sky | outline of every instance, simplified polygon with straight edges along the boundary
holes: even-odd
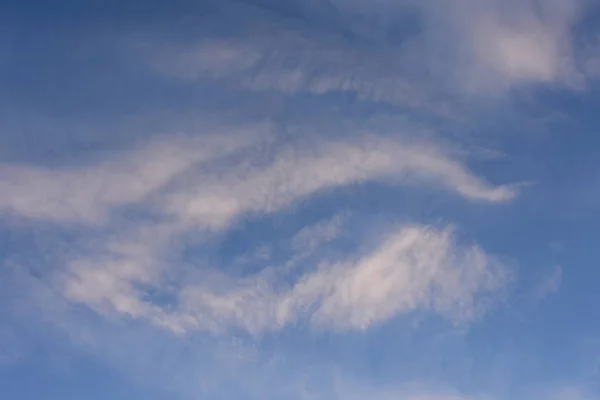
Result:
[[[25,0],[0,5],[0,395],[13,400],[167,400],[234,399],[313,400],[600,400],[600,268],[600,135],[600,3],[593,0],[126,0],[55,1]]]

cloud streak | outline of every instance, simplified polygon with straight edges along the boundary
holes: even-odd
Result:
[[[178,333],[194,331],[225,332],[231,329],[241,329],[254,334],[281,329],[290,324],[309,322],[316,327],[338,330],[361,330],[403,314],[421,310],[436,313],[456,322],[469,321],[486,311],[489,296],[504,286],[510,278],[509,270],[477,246],[460,246],[455,244],[452,232],[421,226],[406,226],[388,234],[377,248],[355,259],[344,259],[320,263],[315,270],[309,268],[291,282],[285,268],[268,268],[252,276],[241,278],[220,273],[218,267],[201,268],[195,273],[170,283],[163,274],[165,266],[157,265],[160,260],[153,243],[141,243],[141,253],[130,245],[111,246],[107,257],[77,261],[71,264],[71,273],[65,276],[63,291],[70,301],[87,305],[102,313],[116,313],[144,319]],[[154,295],[168,294],[173,299],[166,305],[147,298],[150,288]]]
[[[325,141],[298,147],[289,146],[269,151],[269,143],[254,132],[220,138],[187,139],[155,142],[118,156],[114,160],[72,169],[53,169],[19,165],[0,165],[0,210],[33,219],[93,223],[105,221],[111,211],[128,205],[141,204],[152,200],[161,213],[183,220],[218,229],[227,225],[238,215],[249,212],[268,213],[284,208],[295,201],[328,189],[376,180],[398,181],[415,180],[442,186],[469,199],[496,202],[508,201],[517,194],[514,186],[493,186],[472,174],[458,161],[451,158],[436,146],[407,144],[377,138],[347,142]]]
[[[242,164],[217,175],[200,176],[197,182],[191,181],[179,192],[167,197],[167,211],[188,221],[197,221],[205,226],[220,227],[229,222],[237,215],[248,212],[270,213],[291,205],[294,201],[329,189],[378,180],[402,182],[408,180],[418,181],[441,186],[468,199],[495,202],[508,201],[516,195],[516,188],[509,186],[493,186],[468,172],[463,165],[451,159],[434,146],[404,145],[390,141],[376,139],[372,141],[350,143],[326,142],[306,148],[284,148],[270,160],[262,165]]]
[[[209,36],[184,44],[165,41],[163,45],[151,48],[141,38],[137,47],[154,68],[167,76],[193,81],[216,80],[248,90],[278,90],[285,93],[308,92],[318,94],[333,92],[355,93],[361,99],[391,102],[400,105],[440,112],[448,106],[444,102],[451,97],[496,96],[521,85],[534,84],[575,88],[585,84],[587,70],[578,63],[579,49],[573,49],[574,34],[573,29],[585,9],[585,3],[578,0],[527,1],[472,0],[420,2],[409,0],[398,2],[385,1],[371,2],[339,0],[334,2],[327,13],[317,13],[318,6],[311,3],[292,2],[282,6],[268,1],[249,8],[250,2],[238,9],[234,6],[224,13],[224,18],[248,14],[266,24],[252,28],[252,34],[241,37]],[[282,27],[273,16],[293,14],[304,22],[294,28]],[[400,39],[393,35],[393,28],[400,24],[408,24],[406,14],[416,20],[414,29],[408,29]],[[328,18],[329,29],[317,29],[324,23],[311,15]]]
[[[429,310],[456,320],[469,320],[479,312],[478,294],[497,290],[505,281],[499,266],[478,247],[462,248],[453,244],[452,233],[416,225],[392,232],[377,249],[357,259],[339,259],[337,264],[321,264],[316,271],[306,271],[292,286],[286,287],[284,277],[267,271],[235,283],[236,279],[204,268],[203,284],[194,286],[177,281],[177,267],[171,259],[185,236],[195,231],[209,236],[226,230],[238,220],[285,210],[295,203],[336,188],[371,182],[433,186],[458,194],[466,199],[496,203],[511,200],[517,194],[512,186],[494,186],[473,174],[459,161],[436,145],[369,135],[345,141],[325,140],[279,145],[263,132],[251,130],[238,135],[215,136],[193,139],[184,136],[168,141],[158,139],[105,161],[73,169],[57,170],[26,166],[2,166],[0,205],[5,212],[35,220],[85,224],[101,227],[107,236],[95,246],[72,258],[59,278],[61,289],[72,302],[84,304],[103,314],[145,319],[179,333],[197,330],[217,331],[236,327],[255,333],[278,329],[307,319],[316,326],[338,329],[361,329],[414,310]],[[321,227],[322,232],[312,230],[310,242],[302,244],[302,231],[291,243],[299,253],[292,256],[288,264],[319,247],[319,237],[327,234],[327,227]],[[150,220],[128,216],[120,211],[134,205],[150,214]],[[329,241],[334,240],[339,227],[329,230]],[[154,300],[157,296],[170,299],[166,304]]]
[[[150,196],[193,165],[199,165],[227,155],[249,145],[250,136],[238,135],[234,138],[206,138],[202,140],[180,137],[175,137],[168,139],[160,138],[138,149],[118,155],[112,160],[91,165],[67,168],[42,168],[28,165],[10,164],[0,165],[0,209],[6,212],[13,213],[27,218],[54,221],[65,221],[89,223],[100,223],[105,220],[112,209],[124,206],[142,203]]]
[[[401,228],[387,235],[378,248],[355,260],[341,260],[337,263],[320,265],[315,272],[307,273],[289,288],[281,290],[282,284],[267,275],[255,277],[239,285],[225,281],[223,291],[211,292],[211,284],[183,288],[181,296],[185,309],[195,314],[201,327],[206,315],[216,327],[234,326],[253,333],[282,328],[286,325],[306,320],[319,327],[340,330],[361,330],[403,314],[419,310],[429,310],[457,321],[468,321],[483,312],[485,301],[480,302],[479,295],[487,295],[503,287],[508,278],[507,269],[476,246],[463,248],[454,244],[451,232],[415,226]]]

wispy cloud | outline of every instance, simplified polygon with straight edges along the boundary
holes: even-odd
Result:
[[[439,185],[469,199],[496,202],[508,201],[516,195],[515,187],[508,186],[493,186],[468,172],[463,165],[450,158],[434,146],[405,145],[386,140],[368,140],[364,142],[323,142],[313,146],[298,148],[283,148],[269,160],[256,164],[250,161],[213,175],[200,176],[187,183],[185,187],[166,198],[168,212],[188,221],[197,221],[202,224],[217,227],[227,223],[238,214],[246,212],[272,212],[292,204],[296,200],[327,189],[378,180],[402,182],[407,180]]]
[[[562,282],[563,274],[563,270],[560,265],[556,265],[544,276],[534,288],[532,296],[536,301],[540,301],[553,294],[559,291]]]
[[[446,96],[485,95],[504,93],[521,84],[539,84],[579,87],[585,82],[585,71],[578,63],[578,49],[573,48],[573,28],[585,7],[582,1],[555,0],[541,3],[534,1],[463,0],[452,2],[383,1],[382,2],[334,1],[329,13],[321,14],[321,18],[330,18],[331,30],[309,29],[301,24],[293,29],[274,23],[273,13],[261,13],[262,7],[248,9],[249,1],[242,9],[226,8],[237,17],[239,13],[249,13],[256,19],[265,21],[265,26],[253,28],[253,34],[243,37],[213,37],[185,44],[165,42],[163,46],[152,48],[142,47],[150,56],[152,66],[169,76],[192,80],[215,79],[250,90],[276,89],[289,93],[301,92],[324,93],[332,91],[353,92],[360,98],[392,102],[411,107],[442,110]],[[309,17],[317,6],[310,3],[293,2],[286,7],[274,5],[269,9],[276,14],[288,8],[310,27],[319,23]],[[390,40],[394,25],[385,21],[403,21],[407,13],[414,19],[415,29],[406,31],[404,36]],[[351,40],[344,32],[351,32]]]
[[[408,399],[462,400],[480,399],[424,380],[417,385],[405,377],[389,384],[372,381],[349,373],[327,357],[314,359],[297,353],[292,346],[283,343],[271,352],[263,341],[232,334],[215,336],[199,334],[176,336],[167,331],[154,328],[134,318],[100,318],[68,305],[68,300],[41,280],[29,277],[30,282],[9,281],[19,290],[38,297],[36,303],[30,304],[28,309],[18,309],[21,319],[26,312],[28,318],[38,314],[48,324],[36,324],[35,328],[44,327],[42,335],[30,332],[28,344],[52,345],[48,352],[52,354],[69,350],[96,360],[142,386],[179,399],[210,398],[235,398],[239,395],[252,399],[279,397],[295,399],[320,399],[337,398],[347,400],[361,399],[367,397],[381,399]]]
[[[454,244],[452,232],[416,226],[402,228],[385,236],[377,249],[355,259],[342,259],[336,262],[322,263],[311,273],[312,268],[290,283],[286,269],[267,269],[245,279],[220,273],[218,267],[204,268],[180,281],[170,281],[163,274],[165,269],[174,267],[156,264],[162,262],[153,242],[140,242],[141,252],[132,245],[112,245],[106,257],[77,261],[71,264],[71,272],[63,283],[65,294],[71,301],[88,305],[100,312],[117,312],[135,318],[142,318],[180,333],[195,330],[216,332],[239,328],[255,334],[280,329],[290,324],[307,321],[321,327],[339,329],[363,329],[402,314],[420,310],[429,310],[457,321],[467,321],[484,312],[487,305],[485,298],[505,285],[510,274],[504,266],[477,247],[462,247]],[[156,296],[166,295],[173,298],[166,304],[151,301],[149,290]]]
[[[168,142],[162,140],[120,155],[110,161],[68,169],[55,169],[18,165],[0,165],[0,209],[33,219],[81,222],[102,222],[111,210],[128,205],[145,203],[154,195],[154,204],[169,216],[208,227],[221,228],[243,212],[272,212],[289,205],[296,200],[327,189],[374,180],[403,181],[410,179],[439,185],[470,199],[497,202],[510,200],[517,194],[513,186],[494,186],[472,174],[457,160],[452,159],[436,146],[407,144],[372,137],[352,142],[321,141],[309,146],[274,148],[261,138],[260,131],[235,136],[172,139]]]
[[[451,233],[423,227],[406,227],[390,234],[378,248],[355,260],[342,260],[334,264],[323,264],[314,272],[306,274],[289,288],[267,276],[258,276],[240,285],[226,283],[223,291],[212,292],[209,284],[184,288],[182,297],[185,307],[200,316],[207,314],[218,324],[238,326],[252,332],[276,329],[304,319],[322,327],[337,329],[366,329],[371,325],[385,321],[397,315],[419,310],[430,310],[457,320],[470,319],[481,312],[485,302],[478,302],[478,295],[492,292],[502,287],[507,281],[507,270],[477,247],[463,248],[453,246]]]
[[[455,41],[459,59],[458,67],[461,71],[460,76],[470,90],[483,91],[504,90],[518,84],[529,83],[572,85],[581,79],[576,63],[575,51],[572,47],[573,34],[572,29],[580,16],[584,6],[584,2],[559,0],[546,2],[526,1],[499,1],[493,0],[477,1],[465,0],[453,3],[437,2],[425,6],[446,26],[436,34],[444,34],[443,29],[449,29],[450,38]],[[432,39],[437,43],[448,43],[438,36]],[[465,43],[461,47],[458,43]]]
[[[454,245],[451,233],[421,226],[404,227],[384,238],[380,247],[357,259],[340,259],[337,264],[324,264],[303,276],[290,287],[285,288],[277,275],[261,274],[239,281],[208,269],[201,285],[182,284],[172,280],[174,266],[168,257],[187,233],[200,230],[206,235],[225,230],[238,219],[253,214],[268,214],[286,209],[294,203],[334,188],[375,181],[393,184],[420,183],[449,190],[469,200],[504,202],[515,196],[515,189],[510,186],[493,186],[470,172],[462,163],[437,146],[369,135],[342,142],[330,140],[306,141],[300,145],[276,145],[262,132],[251,131],[242,134],[196,139],[181,137],[168,141],[154,140],[146,146],[121,153],[111,160],[72,169],[56,170],[25,166],[4,166],[0,203],[5,211],[28,218],[67,222],[103,224],[108,239],[73,257],[61,284],[65,294],[71,301],[87,305],[104,314],[116,313],[149,320],[178,332],[197,329],[216,330],[238,327],[255,333],[276,329],[307,318],[317,325],[345,329],[365,328],[399,314],[419,309],[430,310],[454,319],[469,319],[478,313],[477,294],[494,291],[506,280],[500,266],[477,247],[463,249]],[[324,241],[333,240],[341,222],[298,232],[291,244],[297,251],[288,264]],[[128,205],[141,206],[150,213],[150,219],[113,213]],[[164,304],[152,300],[153,296],[174,299]]]
[[[199,166],[206,162],[224,157],[248,145],[255,139],[249,134],[232,137],[217,137],[198,139],[183,137],[160,138],[138,149],[115,156],[112,160],[99,162],[95,164],[57,168],[43,168],[29,165],[9,164],[0,164],[0,210],[29,218],[45,220],[99,223],[106,219],[111,209],[144,202],[147,198],[194,165]]]

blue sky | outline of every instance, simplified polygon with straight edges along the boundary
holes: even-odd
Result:
[[[600,323],[597,317],[600,207],[600,89],[600,5],[591,0],[360,0],[70,1],[46,2],[31,0],[2,5],[0,23],[0,394],[9,399],[163,399],[600,400]]]

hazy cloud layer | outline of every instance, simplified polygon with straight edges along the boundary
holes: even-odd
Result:
[[[263,135],[251,133],[201,140],[182,137],[166,142],[161,139],[94,165],[56,169],[25,166],[5,166],[4,190],[1,196],[4,211],[14,216],[66,223],[91,224],[106,231],[106,239],[96,240],[94,247],[71,260],[60,285],[69,300],[87,305],[102,313],[117,312],[135,318],[143,318],[178,332],[197,330],[222,331],[234,326],[255,333],[278,329],[305,319],[318,326],[339,329],[361,329],[411,311],[430,310],[458,321],[471,319],[482,311],[477,299],[479,294],[497,291],[506,281],[506,270],[480,248],[456,245],[451,232],[422,226],[400,226],[397,230],[383,234],[379,246],[355,257],[327,263],[318,262],[291,284],[285,273],[268,270],[242,280],[217,272],[220,266],[209,266],[199,284],[168,280],[179,268],[169,259],[186,233],[201,232],[206,237],[227,229],[236,220],[280,211],[299,201],[333,188],[375,181],[393,185],[420,183],[457,193],[469,200],[500,202],[509,200],[517,193],[509,186],[494,186],[473,175],[463,164],[433,145],[409,143],[370,136],[348,142],[326,141],[299,146],[273,146]],[[285,264],[317,250],[323,237],[332,242],[340,227],[330,223],[302,229],[290,242],[295,251]],[[152,220],[122,214],[131,205],[142,206]],[[161,304],[148,297],[151,291],[155,297],[164,294],[175,299],[168,304]]]
[[[251,17],[238,23],[253,28],[251,34],[240,36],[220,35],[202,36],[196,41],[181,44],[159,39],[160,46],[151,47],[152,41],[141,36],[133,47],[148,55],[149,64],[165,75],[200,83],[213,80],[252,90],[276,89],[286,93],[307,92],[318,94],[333,92],[355,93],[360,99],[382,101],[440,112],[447,111],[450,97],[497,96],[521,85],[548,85],[575,89],[585,86],[587,79],[593,77],[594,56],[583,54],[583,49],[574,48],[574,29],[586,8],[584,1],[553,0],[542,2],[533,1],[461,0],[449,3],[441,1],[417,2],[411,0],[370,2],[340,0],[325,8],[312,2],[292,2],[286,5],[268,1],[234,3],[231,8]],[[280,24],[278,16],[286,15],[287,8],[297,11],[301,23],[292,24],[293,28]],[[323,26],[336,27],[347,35],[336,34]],[[397,30],[403,28],[405,35],[397,37]],[[251,20],[265,22],[254,25]]]
[[[101,376],[114,372],[135,390],[149,388],[152,395],[181,399],[502,400],[507,399],[596,400],[597,355],[579,354],[582,338],[599,337],[594,319],[580,313],[594,300],[594,272],[597,189],[587,175],[598,165],[593,110],[600,67],[600,37],[594,22],[594,2],[583,0],[292,0],[178,1],[171,3],[123,1],[45,7],[12,8],[3,19],[0,51],[0,312],[8,322],[0,325],[0,382],[5,368],[24,363],[7,382],[9,397],[16,398],[49,370],[52,383],[57,373],[45,354],[88,360],[95,367],[75,368],[69,382],[102,382],[104,398],[114,394]],[[560,251],[547,249],[550,242],[561,244]]]

